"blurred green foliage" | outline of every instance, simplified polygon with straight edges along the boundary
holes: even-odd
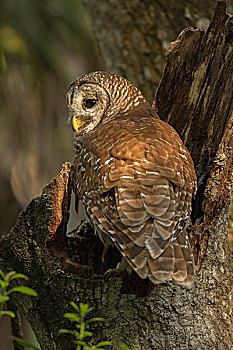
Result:
[[[0,270],[0,319],[2,318],[1,317],[6,315],[12,317],[10,318],[15,318],[15,313],[12,311],[6,310],[5,312],[4,307],[6,302],[10,299],[9,295],[14,292],[17,292],[32,296],[37,296],[37,295],[36,291],[31,288],[24,286],[19,286],[11,287],[12,281],[16,279],[23,279],[27,281],[29,280],[28,277],[21,273],[16,273],[15,271],[11,271],[6,274],[5,275],[1,269]]]
[[[4,1],[0,0],[0,28],[1,68],[1,73],[11,69],[10,63],[14,62],[18,64],[26,63],[30,65],[36,78],[40,80],[49,73],[50,74],[58,75],[60,79],[68,78],[66,73],[73,74],[69,66],[64,67],[65,63],[69,63],[70,55],[77,55],[84,59],[86,65],[92,65],[96,60],[96,56],[94,39],[88,24],[86,13],[79,0],[59,0],[55,1],[45,0],[40,1],[34,0],[16,0],[12,1],[6,0]]]
[[[72,134],[70,129],[66,122],[66,116],[65,95],[71,81],[84,73],[101,68],[94,37],[89,26],[87,15],[79,0],[58,0],[54,1],[44,0],[40,1],[34,0],[0,0],[0,145],[0,184],[1,188],[0,211],[0,235],[7,232],[13,225],[19,212],[32,198],[40,193],[42,188],[59,170],[63,162],[72,160],[73,156],[72,151],[73,147]]]
[[[7,337],[9,337],[9,333],[8,335],[2,325],[7,322],[6,317],[15,318],[16,316],[15,312],[8,310],[4,310],[5,305],[10,299],[10,294],[16,292],[36,297],[37,295],[36,291],[29,287],[24,286],[20,285],[12,286],[12,280],[14,284],[15,280],[22,279],[28,281],[28,277],[21,273],[16,273],[15,271],[11,271],[6,274],[0,269],[0,321],[2,320],[4,322],[0,322],[0,347],[2,350],[2,345],[4,349],[10,345],[10,349],[11,347],[10,343],[7,344]],[[33,350],[39,350],[39,348],[27,342],[20,338],[12,336],[12,338],[16,343]],[[4,338],[6,338],[4,343]],[[3,342],[1,345],[1,340]]]

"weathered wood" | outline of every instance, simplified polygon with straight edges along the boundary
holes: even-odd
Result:
[[[43,350],[61,350],[74,348],[69,338],[58,335],[58,329],[64,327],[63,313],[69,309],[69,300],[87,302],[96,307],[96,314],[105,318],[107,323],[95,329],[95,340],[113,340],[113,350],[119,349],[119,344],[122,340],[135,350],[163,349],[193,349],[229,350],[233,348],[232,281],[233,265],[227,237],[228,216],[232,182],[232,149],[233,145],[232,120],[233,107],[232,102],[233,53],[232,42],[232,17],[225,14],[225,1],[219,1],[214,17],[207,31],[189,29],[184,31],[170,47],[163,78],[157,93],[155,107],[163,120],[167,120],[178,130],[192,154],[197,168],[200,189],[197,197],[193,219],[195,223],[191,230],[193,246],[198,267],[195,285],[192,289],[188,290],[170,283],[153,287],[146,281],[142,281],[133,274],[129,276],[116,275],[110,272],[105,275],[100,273],[99,260],[103,248],[96,238],[92,238],[90,229],[85,225],[87,231],[82,233],[84,237],[77,238],[77,246],[68,247],[68,242],[75,241],[74,232],[67,240],[66,229],[68,219],[72,174],[72,168],[69,163],[65,164],[61,172],[43,191],[42,195],[32,201],[22,213],[12,231],[0,241],[0,266],[7,270],[12,269],[24,273],[30,278],[31,286],[36,289],[39,295],[38,299],[20,295],[15,296],[15,300],[22,309],[34,330]],[[87,254],[81,255],[86,248]],[[90,266],[81,266],[86,263]]]
[[[200,29],[185,29],[179,36],[177,40],[170,45],[167,57],[167,62],[161,82],[156,95],[154,105],[160,117],[176,129],[189,150],[193,158],[198,178],[198,190],[193,208],[193,222],[200,217],[202,222],[208,221],[205,226],[209,227],[211,221],[216,222],[216,207],[217,205],[219,214],[231,197],[232,171],[232,147],[233,143],[232,134],[233,88],[233,17],[226,14],[226,5],[224,1],[219,1],[212,21],[207,31]],[[213,187],[218,196],[207,191],[206,187]],[[214,175],[216,171],[220,173],[218,180]],[[198,243],[204,250],[201,255],[205,253],[204,244]],[[212,175],[207,184],[211,170]],[[203,199],[205,204],[205,210],[203,206]],[[203,241],[207,239],[204,234]],[[212,202],[212,208],[209,207]]]
[[[68,215],[70,195],[70,184],[71,165],[67,162],[60,173],[43,191],[41,196],[36,198],[30,202],[26,209],[20,215],[15,226],[8,235],[2,238],[0,246],[0,266],[6,271],[13,270],[26,274],[30,280],[30,286],[38,292],[39,298],[33,298],[23,295],[17,293],[12,295],[13,300],[17,303],[29,321],[43,350],[44,349],[59,349],[56,345],[55,341],[59,342],[58,333],[58,329],[62,328],[63,320],[63,315],[68,304],[67,300],[63,304],[63,293],[67,293],[66,298],[73,299],[72,295],[63,289],[65,281],[64,274],[60,269],[61,265],[49,252],[47,248],[47,243],[54,239],[58,250],[60,246],[65,247],[65,238],[66,226],[68,219]],[[56,233],[56,239],[53,237]]]

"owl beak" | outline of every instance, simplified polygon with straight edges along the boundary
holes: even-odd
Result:
[[[73,115],[71,120],[71,124],[73,131],[75,131],[79,133],[81,128],[83,128],[81,127],[87,123],[84,121],[79,120],[76,116],[77,115]]]

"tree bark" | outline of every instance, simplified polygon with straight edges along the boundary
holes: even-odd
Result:
[[[105,0],[82,0],[89,14],[105,70],[117,73],[127,78],[135,84],[148,100],[149,102],[153,101],[155,90],[161,79],[166,57],[167,50],[170,44],[184,28],[191,26],[195,28],[200,27],[207,28],[214,12],[217,0],[207,0],[203,1],[195,0],[132,0],[128,1],[122,0],[113,1]],[[228,12],[233,13],[233,0],[228,0]]]
[[[194,203],[193,224],[190,234],[197,267],[197,273],[194,287],[189,290],[171,283],[154,286],[147,280],[143,281],[135,275],[117,275],[117,271],[110,271],[104,275],[99,272],[103,246],[87,224],[81,232],[67,234],[72,178],[72,166],[67,162],[60,173],[43,191],[41,196],[34,199],[20,215],[14,229],[0,241],[0,266],[7,270],[12,269],[24,273],[30,278],[31,286],[38,291],[39,298],[33,298],[21,295],[13,297],[27,317],[43,350],[62,349],[72,349],[73,345],[70,338],[57,334],[60,328],[69,327],[63,317],[64,312],[69,311],[69,300],[86,302],[94,306],[96,315],[103,316],[107,321],[101,326],[96,326],[94,330],[95,340],[112,340],[113,349],[117,350],[121,341],[127,343],[133,350],[212,349],[229,350],[233,348],[232,281],[232,256],[229,249],[227,233],[233,174],[232,164],[233,130],[232,122],[233,112],[233,17],[226,14],[225,1],[219,1],[213,18],[208,29],[185,29],[169,48],[165,70],[153,104],[162,119],[174,126],[191,152],[197,171],[199,189]],[[117,259],[114,251],[111,256]]]

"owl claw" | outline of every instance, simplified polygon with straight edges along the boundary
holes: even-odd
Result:
[[[108,279],[110,278],[117,277],[121,277],[121,278],[125,276],[126,274],[126,270],[116,269],[110,269],[106,271],[104,275],[104,278]]]
[[[120,270],[125,271],[125,270],[130,274],[132,272],[132,268],[129,265],[124,257],[122,257],[122,261],[118,263],[117,267],[116,265],[116,270]]]
[[[105,272],[104,276],[107,277],[113,276],[118,277],[123,277],[126,273],[130,275],[132,273],[132,269],[129,265],[124,257],[123,257],[121,262],[118,263],[115,269],[110,269]]]

